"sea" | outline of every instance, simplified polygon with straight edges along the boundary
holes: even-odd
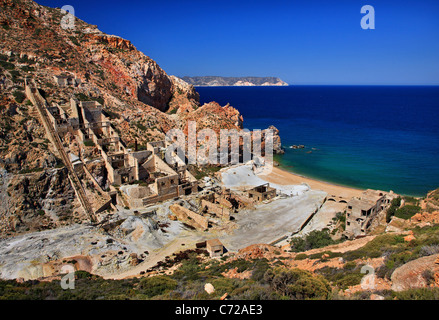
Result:
[[[201,103],[215,101],[222,105],[229,103],[240,111],[244,119],[244,128],[251,130],[258,129],[265,129],[272,125],[278,128],[285,154],[274,157],[283,169],[308,177],[340,185],[364,189],[369,188],[395,192],[400,194],[414,196],[425,196],[427,192],[439,187],[439,86],[297,86],[279,87],[197,87],[200,97]],[[291,149],[292,145],[305,145],[304,149]]]

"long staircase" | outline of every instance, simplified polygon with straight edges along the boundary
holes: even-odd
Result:
[[[54,144],[61,158],[68,170],[70,180],[83,207],[90,219],[92,223],[96,223],[96,217],[79,178],[76,173],[58,135],[55,130],[47,114],[46,101],[38,92],[35,82],[29,83],[29,80],[26,80],[26,94],[36,108],[39,114],[47,133]]]

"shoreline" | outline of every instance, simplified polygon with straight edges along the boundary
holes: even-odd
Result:
[[[273,167],[272,172],[267,175],[257,175],[262,179],[270,183],[273,183],[281,185],[298,185],[304,183],[308,184],[312,190],[320,190],[328,193],[328,197],[338,197],[348,201],[353,197],[359,197],[365,189],[360,189],[352,187],[339,185],[329,182],[307,177],[290,171],[285,169],[281,167]]]

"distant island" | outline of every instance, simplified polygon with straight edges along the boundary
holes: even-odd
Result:
[[[194,86],[287,86],[289,84],[276,77],[232,77],[210,76],[202,76],[192,77],[187,76],[180,78],[190,84]]]

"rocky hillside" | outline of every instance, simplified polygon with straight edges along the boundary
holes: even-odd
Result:
[[[280,79],[275,77],[228,77],[212,76],[190,77],[186,76],[181,78],[188,83],[195,86],[288,86],[288,84]]]
[[[24,78],[33,78],[49,104],[57,103],[68,112],[70,97],[80,100],[96,100],[104,106],[104,110],[128,147],[133,147],[136,141],[141,149],[149,141],[162,140],[166,132],[172,128],[186,129],[188,120],[196,121],[199,128],[209,127],[217,130],[224,128],[242,130],[243,119],[238,110],[228,105],[223,107],[215,103],[200,105],[199,96],[194,87],[181,79],[167,74],[156,62],[141,52],[128,40],[101,32],[98,27],[75,18],[75,29],[62,29],[61,22],[65,16],[60,9],[42,6],[31,0],[0,0],[0,175],[0,237],[27,231],[40,230],[80,221],[83,214],[64,171],[62,162],[48,139],[38,116],[24,92]],[[61,75],[71,77],[81,84],[59,87],[54,78]]]

